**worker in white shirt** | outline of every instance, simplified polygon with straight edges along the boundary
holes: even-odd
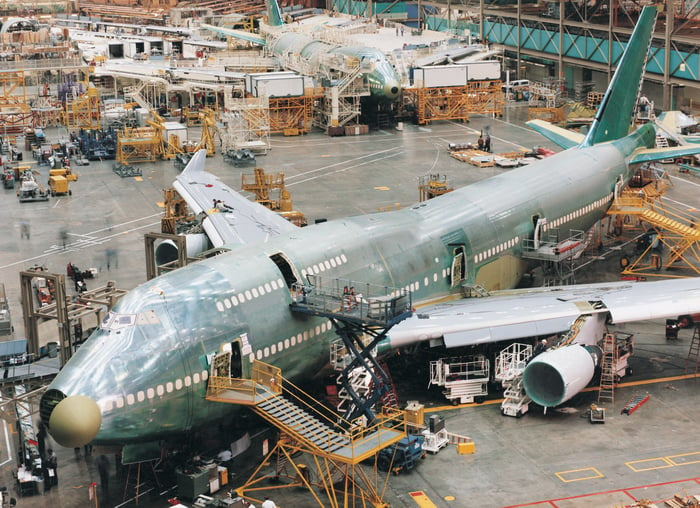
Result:
[[[271,500],[267,497],[265,497],[265,499],[261,506],[263,508],[277,508],[277,506],[274,501]]]

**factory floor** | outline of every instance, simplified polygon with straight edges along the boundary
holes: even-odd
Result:
[[[634,373],[617,388],[614,403],[605,403],[606,423],[591,425],[586,411],[597,398],[597,391],[582,392],[563,408],[545,413],[535,406],[522,419],[501,416],[498,397],[479,405],[450,406],[438,391],[427,390],[427,360],[421,363],[397,362],[391,372],[397,384],[400,403],[415,399],[426,405],[426,418],[434,413],[444,417],[447,431],[473,438],[476,452],[460,456],[452,446],[421,460],[414,471],[389,477],[382,497],[391,507],[501,507],[508,506],[607,507],[631,505],[637,499],[664,500],[676,494],[700,494],[700,447],[696,440],[700,410],[697,400],[698,380],[684,375],[692,330],[681,330],[678,340],[666,340],[664,323],[656,321],[629,325],[623,331],[636,334],[635,354],[630,361]],[[317,132],[299,137],[272,137],[272,150],[255,163],[270,173],[282,171],[296,209],[304,213],[310,222],[413,205],[418,199],[418,179],[428,173],[444,175],[456,188],[507,170],[494,167],[478,168],[449,157],[448,143],[475,142],[481,131],[489,128],[495,153],[539,146],[556,148],[523,125],[528,109],[521,103],[507,107],[502,118],[473,117],[468,124],[445,122],[423,127],[404,123],[403,130],[372,131],[369,135],[331,138]],[[96,269],[97,278],[86,281],[90,290],[114,279],[118,288],[129,289],[146,280],[143,233],[159,231],[164,189],[170,187],[178,172],[171,162],[133,164],[143,170],[141,178],[121,178],[112,171],[113,161],[96,161],[77,169],[79,180],[71,184],[72,195],[37,203],[19,203],[13,190],[0,190],[5,219],[0,227],[0,281],[5,283],[17,339],[24,336],[18,272],[34,265],[46,266],[50,272],[64,273],[67,264]],[[116,471],[113,453],[107,453],[110,463],[109,490],[102,492],[95,458],[106,450],[94,449],[92,454],[58,447],[58,485],[45,493],[20,497],[15,485],[17,433],[14,423],[1,421],[0,430],[0,486],[6,486],[19,507],[136,506],[133,489],[126,489],[125,470]],[[679,174],[674,166],[666,166],[674,184],[666,198],[689,211],[700,207],[697,177]],[[138,507],[165,507],[178,494],[173,477],[163,472],[160,487],[150,482],[141,489]],[[605,258],[577,272],[577,283],[619,279],[619,251],[607,251]],[[233,188],[240,188],[241,173],[252,173],[252,166],[241,168],[226,164],[219,153],[208,161],[208,169]],[[268,495],[282,508],[319,506],[312,496],[302,489],[271,490]],[[230,484],[215,495],[223,498],[228,487],[239,487],[256,464],[234,460]],[[649,400],[630,415],[620,414],[628,399],[649,394]],[[55,322],[40,325],[41,345],[56,340]],[[50,142],[68,138],[64,129],[46,129]],[[97,501],[89,499],[90,483],[97,482]],[[37,167],[42,184],[49,178],[46,166]],[[29,224],[29,239],[22,235],[24,224]],[[32,162],[31,153],[24,151],[25,162]]]

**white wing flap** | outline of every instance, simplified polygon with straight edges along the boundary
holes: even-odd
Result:
[[[250,244],[266,241],[285,232],[292,231],[296,227],[281,216],[259,204],[249,200],[220,181],[218,177],[205,171],[206,151],[201,149],[192,158],[181,174],[177,176],[174,187],[195,214],[206,214],[201,223],[214,247],[235,244]],[[223,209],[217,209],[214,204],[215,199],[223,203]]]
[[[468,299],[423,308],[416,314],[393,327],[389,333],[389,342],[392,347],[400,347],[423,341],[442,338],[447,347],[457,347],[565,332],[580,315],[609,313],[612,323],[618,323],[672,317],[700,312],[700,278],[691,278],[644,282],[621,282],[500,292],[487,297]]]

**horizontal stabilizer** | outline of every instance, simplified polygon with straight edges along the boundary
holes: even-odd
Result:
[[[630,164],[635,163],[649,162],[667,159],[671,159],[699,154],[700,152],[700,145],[695,144],[691,145],[686,145],[682,146],[644,149],[635,152],[629,162]]]
[[[609,314],[610,322],[616,324],[650,319],[674,317],[700,312],[700,278],[688,278],[646,282],[634,282],[624,281],[607,283],[496,292],[486,297],[464,299],[422,308],[411,317],[394,326],[389,333],[389,343],[392,348],[403,347],[414,343],[443,338],[446,347],[458,347],[565,332],[580,315]]]
[[[578,146],[584,139],[584,135],[554,125],[548,122],[541,120],[532,120],[527,122],[527,125],[542,135],[562,148],[566,149]]]
[[[245,41],[264,46],[266,43],[265,37],[242,30],[230,29],[206,24],[202,24],[201,27],[210,31]]]

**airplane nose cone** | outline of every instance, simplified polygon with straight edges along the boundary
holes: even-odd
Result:
[[[394,80],[390,80],[385,83],[384,90],[384,94],[388,99],[392,100],[398,97],[401,90],[401,86],[398,82]]]
[[[74,395],[61,400],[52,411],[49,421],[50,434],[60,445],[70,448],[80,447],[92,441],[99,431],[101,424],[101,412],[98,405],[91,398],[81,395]]]

